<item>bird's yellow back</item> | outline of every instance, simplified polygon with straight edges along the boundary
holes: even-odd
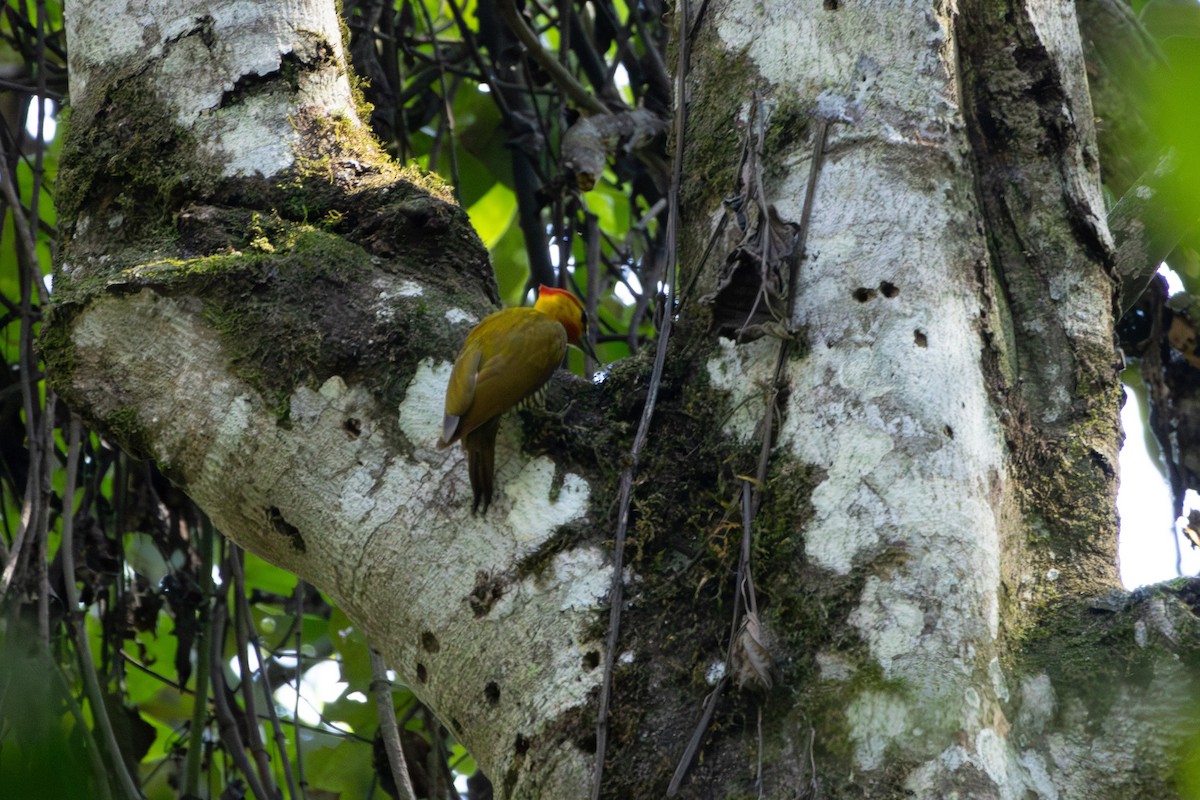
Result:
[[[562,361],[567,348],[567,333],[562,324],[535,308],[513,308],[496,312],[486,318],[470,332],[455,363],[447,390],[442,446],[448,445],[538,391]]]
[[[578,344],[586,326],[584,311],[579,300],[568,292],[543,286],[534,307],[505,309],[487,316],[469,332],[452,370],[446,393],[442,435],[437,445],[443,448],[461,439],[467,452],[475,509],[482,503],[485,512],[491,501],[494,479],[494,445],[500,415],[541,389],[565,357],[568,343]]]

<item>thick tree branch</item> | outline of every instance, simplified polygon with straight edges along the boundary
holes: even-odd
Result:
[[[117,69],[104,60],[128,58],[120,46],[96,40],[87,8],[72,14],[75,120],[61,207],[67,236],[43,343],[54,381],[89,420],[132,451],[154,459],[237,543],[297,573],[335,597],[419,697],[440,715],[513,798],[532,782],[563,798],[586,776],[587,762],[570,742],[570,724],[598,677],[583,656],[600,648],[591,622],[612,574],[597,547],[560,531],[588,515],[589,482],[580,474],[519,452],[516,425],[508,425],[499,447],[500,497],[488,516],[471,519],[461,452],[435,449],[448,364],[469,327],[494,306],[496,286],[480,241],[437,182],[389,164],[356,122],[332,3],[312,2],[280,15],[265,10],[257,25],[198,13],[202,8],[156,6],[160,46],[135,49],[145,60],[139,69]],[[209,126],[218,108],[225,128],[262,145],[253,160],[225,152]],[[114,180],[112,146],[132,133],[155,153],[121,153],[121,170],[151,163],[163,173],[135,172]],[[187,52],[193,82],[180,97],[158,92]],[[127,95],[153,100],[107,106],[104,98]],[[254,86],[245,96],[220,87]]]

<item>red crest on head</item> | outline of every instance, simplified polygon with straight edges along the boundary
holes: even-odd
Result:
[[[569,343],[577,344],[583,334],[583,330],[585,323],[582,301],[569,291],[540,284],[538,301],[535,307],[541,308],[559,321],[567,331]],[[571,314],[561,304],[564,299],[575,309],[576,314]],[[560,310],[552,310],[555,304],[560,305]]]
[[[567,290],[541,284],[539,287],[539,297],[546,295],[553,295],[564,296],[571,299],[576,305],[582,308],[582,303],[574,294]]]

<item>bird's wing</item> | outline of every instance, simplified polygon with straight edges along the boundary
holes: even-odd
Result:
[[[481,349],[483,355],[474,376],[475,382],[472,402],[457,427],[458,435],[463,435],[512,407],[541,388],[561,362],[566,350],[566,333],[561,324],[540,313],[529,309],[530,313],[508,318],[502,336],[484,340]]]
[[[439,447],[445,447],[459,439],[466,431],[462,430],[461,422],[464,415],[470,410],[475,396],[480,363],[483,355],[482,350],[468,341],[454,364],[446,393],[442,438],[438,442]]]

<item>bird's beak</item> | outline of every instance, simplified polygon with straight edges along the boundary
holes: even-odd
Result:
[[[581,350],[587,355],[598,365],[603,366],[603,362],[599,358],[586,334],[580,337],[577,346]]]

